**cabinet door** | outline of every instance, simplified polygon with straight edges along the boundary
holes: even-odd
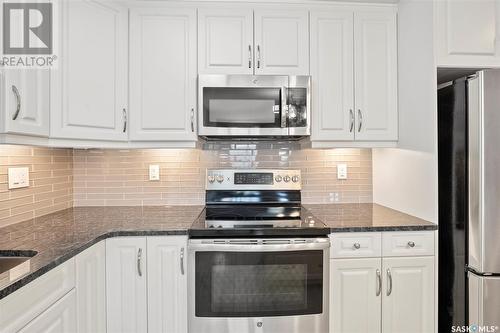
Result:
[[[309,28],[308,11],[303,9],[297,10],[279,8],[281,9],[255,9],[255,73],[260,74],[277,75],[281,74],[288,75],[309,75]]]
[[[381,258],[371,258],[369,259],[337,259],[331,260],[330,271],[331,280],[330,297],[330,332],[335,333],[373,333],[380,332],[381,326],[381,294],[382,290],[381,275]]]
[[[77,322],[78,332],[82,333],[91,332],[95,333],[106,332],[106,270],[105,241],[101,242],[93,246],[76,256],[75,260],[76,266],[76,282],[77,304]]]
[[[198,9],[198,70],[200,74],[253,74],[253,11],[249,8],[225,8],[216,7],[212,8]]]
[[[355,96],[356,120],[356,140],[363,141],[396,141],[398,137],[397,81],[397,46],[396,13],[391,10],[376,12],[355,12],[354,17]]]
[[[164,237],[148,237],[147,241],[148,255],[148,332],[176,333],[187,333],[187,287],[185,254],[187,242],[187,237],[183,236],[166,236]]]
[[[106,283],[107,305],[107,333],[143,332],[147,332],[147,308],[146,257],[146,238],[142,237],[128,237],[126,238],[115,238],[106,240]]]
[[[436,14],[437,60],[438,66],[448,67],[452,66],[459,67],[467,66],[471,67],[500,66],[500,39],[497,37],[500,32],[500,2],[493,0],[442,0],[436,2]]]
[[[4,123],[4,129],[0,124],[0,130],[9,133],[13,133],[47,137],[49,134],[49,104],[50,94],[49,85],[50,73],[48,69],[9,69],[0,73],[2,77],[2,93],[0,96],[5,96],[3,104],[1,105]]]
[[[312,99],[314,107],[314,115],[312,119],[312,140],[321,141],[354,141],[354,97],[353,74],[353,12],[339,10],[331,11],[319,10],[311,12],[311,72],[313,89],[312,90]]]
[[[18,332],[21,333],[62,333],[60,332],[71,333],[77,331],[76,318],[76,291],[73,289],[32,321]]]
[[[117,2],[105,1],[76,0],[60,2],[61,26],[59,68],[52,70],[52,81],[54,85],[51,91],[51,137],[99,140],[127,140],[126,125],[127,112],[128,34],[128,10]]]
[[[168,141],[196,140],[195,127],[196,87],[197,72],[196,55],[196,8],[158,8],[150,7],[146,8],[131,9],[130,16],[130,107],[131,112],[130,135],[131,140]]]
[[[401,332],[410,333],[427,333],[434,332],[434,309],[435,303],[434,294],[435,292],[434,257],[415,257],[383,258],[383,274],[385,282],[383,285],[383,298],[382,309],[383,307],[382,330],[385,333],[397,333]]]

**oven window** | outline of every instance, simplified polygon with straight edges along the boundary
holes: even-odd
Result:
[[[309,251],[265,252],[197,252],[195,256],[196,266],[195,306],[197,317],[253,317],[301,315],[322,313],[323,297],[323,251],[319,250]]]
[[[213,127],[281,127],[281,89],[277,88],[237,88],[205,87],[203,90],[203,100],[204,126]]]

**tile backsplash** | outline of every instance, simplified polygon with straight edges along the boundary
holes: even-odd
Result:
[[[73,206],[73,149],[62,149],[40,148],[25,146],[0,145],[0,227],[29,219]],[[29,167],[30,187],[18,189],[8,190],[8,167]]]
[[[205,168],[298,168],[302,170],[304,203],[327,203],[331,202],[350,203],[372,202],[372,157],[370,149],[339,149],[325,150],[299,149],[296,144],[282,143],[207,143],[204,150],[172,150],[156,149],[134,150],[73,150],[74,206],[167,205],[197,205],[204,204]],[[148,169],[150,164],[160,164],[160,181],[148,181]],[[348,167],[348,180],[337,180],[337,163],[345,163]]]

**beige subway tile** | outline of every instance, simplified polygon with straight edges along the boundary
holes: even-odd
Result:
[[[34,215],[33,210],[29,212],[23,213],[18,215],[10,216],[6,218],[0,219],[0,227],[2,227],[20,222],[28,220],[34,217]]]
[[[92,200],[95,199],[112,200],[116,200],[123,199],[125,195],[121,194],[102,193],[88,193],[87,196],[87,198]]]
[[[140,206],[142,205],[142,201],[140,200],[134,200],[130,199],[128,200],[105,200],[105,204],[108,206]]]
[[[105,206],[106,204],[105,200],[75,200],[73,203],[74,207],[79,207],[98,206]]]
[[[4,208],[3,206],[0,210],[0,219],[8,217],[11,215],[10,210],[11,209],[4,209]]]
[[[21,206],[15,207],[11,209],[11,213],[12,215],[16,215],[28,212],[33,212],[37,209],[48,207],[53,205],[53,200],[51,199],[41,201],[37,202],[31,202],[27,204]]]
[[[54,191],[47,193],[37,194],[33,197],[35,198],[35,202],[40,201],[46,199],[52,199],[58,197],[65,196],[69,194],[69,190],[68,189],[65,189],[61,190]]]

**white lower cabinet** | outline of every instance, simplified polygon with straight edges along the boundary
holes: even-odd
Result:
[[[169,236],[167,237],[148,237],[147,242],[147,264],[148,270],[147,274],[148,286],[148,332],[179,333],[187,333],[187,287],[185,253],[188,239],[184,236]]]
[[[400,257],[396,258],[383,258],[382,262],[383,270],[386,280],[383,287],[382,320],[382,332],[387,333],[425,333],[434,331],[434,257]]]
[[[354,333],[369,332],[373,333],[380,332],[381,326],[381,289],[382,287],[380,279],[381,269],[381,258],[365,258],[363,259],[333,259],[330,266],[332,286],[330,289],[331,306],[330,311],[330,328],[331,332],[349,332]]]
[[[99,242],[76,256],[75,261],[76,272],[77,316],[77,332],[84,333],[90,332],[95,333],[102,333],[106,332],[106,269],[105,242]]]
[[[68,333],[77,332],[76,309],[76,292],[74,289],[68,293],[27,325],[18,332],[20,333]]]
[[[147,297],[146,264],[146,237],[123,237],[121,238],[113,238],[106,240],[106,283],[107,305],[107,333],[143,332],[147,332]]]
[[[355,233],[347,234],[331,235],[334,250],[336,244],[352,244],[353,251],[345,254],[343,258],[339,258],[339,251],[332,251],[330,269],[331,275],[330,302],[330,333],[428,333],[435,332],[435,270],[434,243],[430,244],[427,236],[433,236],[433,232],[401,232],[397,233],[382,233],[382,247],[389,250],[393,247],[401,247],[399,240],[406,240],[407,256],[389,257],[374,255],[361,258],[357,256],[356,251],[361,251],[363,242],[369,234],[360,232],[358,240]],[[421,252],[423,247],[433,255],[426,256],[416,256]],[[373,233],[374,239],[380,239],[380,233]]]
[[[120,332],[151,332],[180,333],[187,332],[187,284],[185,274],[185,264],[183,255],[187,242],[187,236],[160,236],[156,237],[131,237],[113,238],[106,241],[107,333]]]

